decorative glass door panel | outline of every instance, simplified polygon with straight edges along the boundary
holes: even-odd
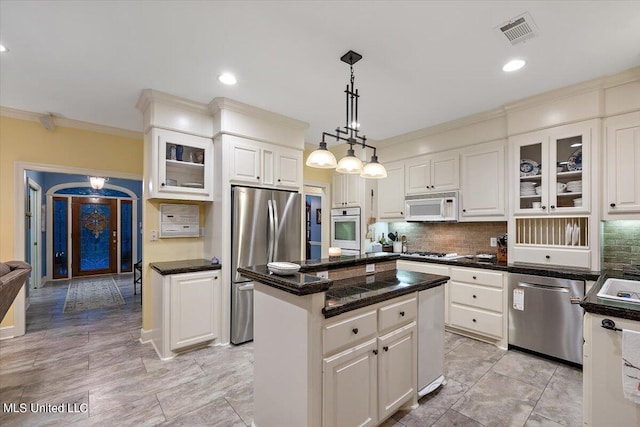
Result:
[[[555,195],[555,203],[551,203],[552,206],[551,211],[566,210],[583,210],[583,206],[589,207],[589,200],[588,196],[583,199],[583,194],[589,194],[585,191],[588,187],[588,182],[583,171],[583,158],[588,156],[589,147],[587,138],[580,134],[566,137],[561,137],[552,139],[552,160],[555,167],[554,172],[550,174],[553,182],[550,182],[551,188]]]
[[[120,231],[121,235],[120,238],[120,266],[121,272],[131,272],[133,265],[132,227],[132,202],[129,200],[122,200],[120,204]]]
[[[117,205],[115,199],[106,199],[105,198],[75,198],[72,205],[73,225],[73,261],[72,268],[73,276],[78,276],[96,274],[117,273]]]
[[[53,279],[68,278],[68,256],[69,252],[68,247],[68,199],[65,197],[53,197]]]
[[[518,194],[518,210],[527,210],[542,211],[547,201],[546,184],[543,173],[544,168],[548,167],[545,155],[545,145],[542,141],[534,144],[522,145],[519,148],[519,155],[517,160],[519,165],[519,179],[516,181],[519,183]]]

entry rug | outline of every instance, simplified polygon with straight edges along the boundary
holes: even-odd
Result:
[[[96,278],[98,279],[81,280],[70,283],[65,302],[63,313],[71,313],[100,308],[106,308],[126,304],[120,291],[113,278]]]

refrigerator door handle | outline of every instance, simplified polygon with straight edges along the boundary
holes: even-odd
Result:
[[[267,258],[268,262],[273,262],[273,250],[275,242],[274,208],[272,199],[267,201],[268,207],[269,222],[268,237]]]
[[[277,237],[280,235],[278,209],[277,203],[275,199],[272,201],[273,223],[274,223],[272,239],[273,251],[272,250],[273,255],[273,259],[271,261],[278,259],[278,255],[277,250],[278,248],[276,242]]]

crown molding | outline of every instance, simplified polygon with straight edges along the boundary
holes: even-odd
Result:
[[[255,117],[263,118],[270,121],[275,121],[286,126],[302,130],[306,130],[310,125],[306,122],[299,120],[277,113],[227,98],[223,97],[215,97],[209,104],[209,111],[213,116],[222,110],[227,110],[249,115]]]
[[[388,146],[411,141],[438,134],[452,130],[503,117],[506,115],[504,109],[495,109],[475,114],[451,121],[396,136],[383,140],[376,141],[381,146],[388,147]]]
[[[143,139],[143,133],[141,132],[129,130],[103,125],[60,117],[53,116],[54,124],[60,127],[70,128],[89,131],[106,134],[122,137],[136,139]],[[23,120],[38,122],[40,118],[43,114],[0,106],[0,116]]]
[[[199,103],[188,99],[180,97],[156,90],[150,89],[142,90],[135,107],[144,112],[152,102],[157,102],[183,109],[194,111],[202,114],[209,115],[209,110],[206,104]]]

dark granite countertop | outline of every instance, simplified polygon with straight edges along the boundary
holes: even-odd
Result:
[[[369,253],[358,255],[344,255],[337,257],[332,257],[320,259],[313,259],[298,261],[294,261],[301,266],[300,271],[304,273],[309,272],[314,272],[334,269],[355,266],[375,262],[381,262],[395,260],[401,257],[399,253],[379,252],[375,253]]]
[[[532,275],[557,277],[578,280],[587,280],[596,281],[601,274],[588,271],[557,266],[551,266],[547,267],[543,266],[523,265],[509,265],[503,262],[498,262],[495,260],[480,259],[476,257],[468,258],[462,258],[447,260],[420,258],[403,255],[399,258],[406,261],[411,261],[450,265],[454,266],[478,268],[502,271],[512,273],[528,274]]]
[[[322,310],[325,318],[329,318],[353,310],[408,294],[442,285],[449,280],[448,276],[411,272],[403,270],[392,270],[365,276],[358,276],[334,281],[330,288],[326,291],[325,308]]]
[[[607,278],[615,278],[633,280],[640,280],[640,277],[636,276],[627,275],[621,271],[613,270],[608,270],[603,272],[597,282],[590,290],[580,304],[586,312],[608,316],[616,317],[629,320],[640,321],[640,304],[628,303],[600,298],[597,295]]]
[[[201,259],[190,260],[172,261],[151,263],[150,267],[162,275],[167,275],[187,273],[221,269],[221,264],[212,264],[211,260]]]
[[[261,265],[257,266],[243,267],[237,269],[241,275],[249,279],[255,280],[278,289],[297,295],[305,295],[322,292],[326,291],[331,285],[333,281],[327,279],[323,279],[315,276],[298,272],[290,275],[285,275],[281,276],[270,273],[266,265]]]

